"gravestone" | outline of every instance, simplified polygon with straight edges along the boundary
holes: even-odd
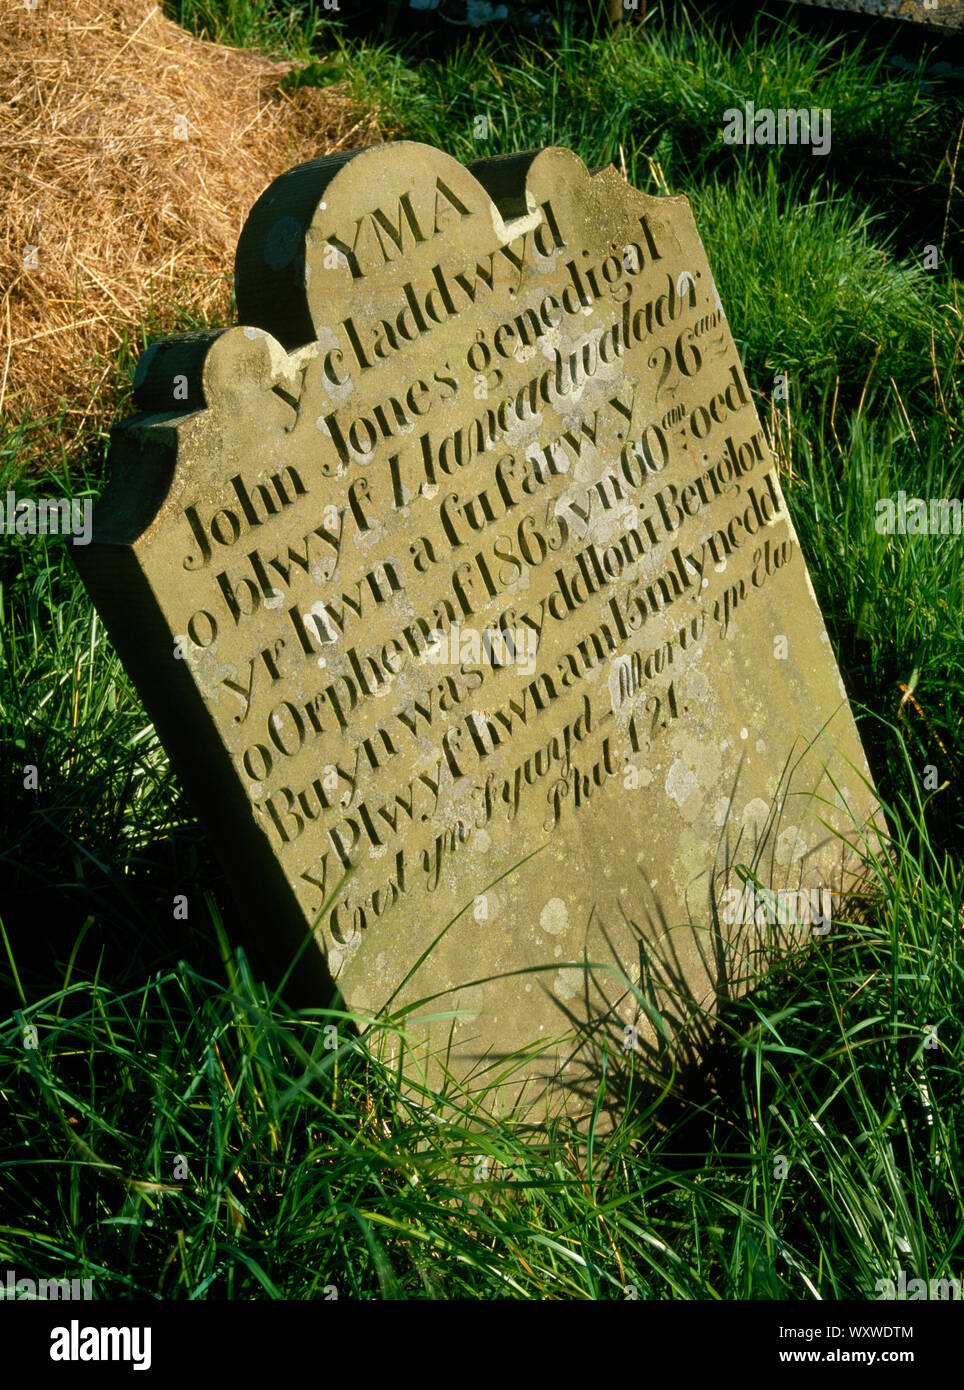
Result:
[[[239,328],[162,340],[141,359],[134,387],[143,414],[114,429],[112,479],[95,513],[94,542],[75,554],[85,582],[237,887],[251,937],[282,972],[307,938],[296,975],[301,993],[321,1003],[333,981],[359,1019],[405,1009],[407,1085],[444,1074],[494,1107],[591,1107],[605,1045],[611,1075],[632,1053],[651,1067],[700,1055],[713,996],[740,991],[791,943],[824,934],[860,875],[856,845],[877,812],[866,762],[778,479],[687,199],[645,197],[609,168],[590,174],[574,153],[556,148],[464,166],[432,147],[401,141],[330,156],[295,168],[268,187],[244,225],[235,265]],[[396,1034],[371,1032],[372,1046],[397,1047]]]

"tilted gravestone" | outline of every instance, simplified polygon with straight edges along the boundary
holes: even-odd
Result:
[[[797,0],[798,3],[825,8],[829,8],[867,15],[874,18],[897,19],[911,22],[931,29],[957,31],[964,29],[964,0]]]
[[[425,1001],[406,1015],[408,1081],[450,1075],[497,1106],[546,1098],[587,1109],[602,1055],[697,1055],[705,1037],[698,1006],[745,986],[787,942],[825,932],[860,867],[853,849],[876,808],[863,753],[778,479],[686,198],[644,197],[610,168],[592,174],[564,148],[462,165],[434,148],[400,141],[299,165],[271,185],[252,210],[237,248],[238,328],[160,341],[142,358],[134,386],[144,414],[115,428],[112,480],[95,514],[94,543],[76,553],[87,586],[238,888],[252,933],[282,970],[315,926],[299,979],[320,1003],[330,978],[360,1019]]]

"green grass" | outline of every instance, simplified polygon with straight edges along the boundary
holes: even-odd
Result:
[[[964,496],[961,284],[949,263],[923,270],[924,244],[953,245],[961,207],[943,160],[961,121],[961,99],[889,64],[880,45],[833,42],[763,17],[736,39],[716,23],[658,26],[619,40],[563,20],[548,38],[460,37],[416,62],[411,48],[349,40],[264,3],[181,0],[182,16],[215,38],[321,63],[378,105],[388,129],[468,158],[545,143],[570,144],[590,165],[615,160],[646,191],[686,191],[782,468],[785,492],[887,811],[892,862],[870,861],[878,893],[866,920],[845,922],[722,1013],[716,1043],[699,1075],[635,1079],[619,1129],[588,1137],[560,1125],[539,1145],[468,1110],[439,1122],[436,1097],[405,1098],[393,1074],[362,1049],[343,1015],[291,1009],[267,992],[221,924],[228,889],[138,700],[78,582],[65,546],[51,539],[0,540],[0,1090],[6,1118],[0,1150],[0,1259],[23,1275],[92,1277],[97,1297],[256,1298],[873,1298],[880,1279],[962,1277],[964,781],[964,542],[957,537],[881,535],[874,526],[878,498]],[[44,443],[56,421],[10,420],[0,440],[0,487],[96,496],[103,482],[107,418],[51,458]],[[719,141],[723,108],[743,102],[832,106],[833,152],[822,160],[792,149],[731,150]],[[121,405],[138,350],[158,329],[148,316],[117,359]],[[487,142],[472,136],[477,114],[493,121]],[[772,400],[776,375],[788,376],[789,400]],[[26,766],[38,767],[38,789],[23,785]]]
[[[401,1099],[393,1077],[365,1056],[337,1014],[291,1015],[253,979],[240,952],[230,953],[212,902],[202,910],[201,931],[221,944],[222,966],[212,978],[182,960],[126,986],[68,978],[44,995],[24,996],[3,1030],[3,1100],[9,1116],[0,1252],[22,1275],[91,1277],[99,1297],[107,1296],[346,1298],[867,1298],[881,1279],[955,1276],[962,1259],[961,1009],[964,1002],[960,871],[945,857],[919,854],[898,835],[895,870],[881,873],[879,920],[869,927],[840,923],[814,953],[791,962],[747,999],[726,1009],[720,1044],[709,1060],[712,1082],[679,1078],[662,1097],[638,1093],[617,1133],[581,1141],[562,1130],[541,1146],[526,1145],[508,1126],[451,1118],[442,1125],[427,1108]],[[161,908],[142,890],[130,905],[142,922]],[[908,806],[892,823],[914,821]]]
[[[165,12],[190,32],[202,38],[227,46],[256,48],[268,55],[282,60],[308,61],[312,58],[313,45],[338,28],[338,15],[309,0],[298,0],[280,5],[271,0],[234,0],[227,4],[222,0],[169,0],[164,5]]]
[[[737,182],[765,168],[782,181],[796,177],[812,188],[835,182],[850,191],[852,209],[881,215],[907,246],[921,249],[921,227],[932,221],[937,242],[945,241],[943,222],[950,201],[951,227],[960,227],[962,196],[959,184],[951,191],[947,167],[964,114],[960,84],[925,77],[926,54],[911,71],[892,66],[887,46],[848,42],[839,35],[805,32],[793,21],[757,15],[738,39],[693,11],[664,5],[670,16],[616,36],[605,29],[589,29],[563,14],[550,37],[537,35],[508,47],[498,35],[474,36],[414,63],[404,47],[353,43],[334,31],[318,41],[328,55],[339,55],[354,96],[377,107],[396,134],[440,146],[462,161],[555,143],[574,149],[588,165],[624,164],[630,181],[646,191],[690,192],[703,184]],[[723,144],[724,112],[748,101],[758,108],[804,107],[832,111],[830,152],[818,157],[805,145],[764,148]],[[488,118],[484,139],[476,134],[478,116]]]

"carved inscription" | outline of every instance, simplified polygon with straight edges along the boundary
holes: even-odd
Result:
[[[254,209],[239,248],[238,299],[258,306],[258,325],[230,330],[206,350],[203,408],[177,422],[177,485],[136,551],[208,724],[200,736],[220,742],[254,831],[236,853],[273,858],[347,995],[372,1007],[391,995],[424,945],[473,900],[451,951],[441,946],[414,996],[436,994],[527,969],[549,972],[504,992],[480,983],[464,1011],[475,1059],[549,1033],[551,1006],[575,1007],[574,963],[587,956],[587,922],[603,893],[608,927],[623,934],[609,958],[626,973],[621,985],[581,1011],[633,1022],[633,941],[648,934],[632,893],[641,884],[669,926],[709,916],[720,855],[736,811],[736,856],[770,840],[786,884],[823,886],[837,861],[816,818],[794,813],[786,849],[787,758],[800,758],[834,715],[855,768],[866,769],[761,425],[686,201],[644,198],[608,170],[593,177],[565,150],[520,158],[506,194],[435,150],[405,144],[372,148],[318,175],[311,209],[285,214],[286,175]],[[310,317],[314,337],[283,349],[286,306]],[[697,995],[714,973],[697,951],[682,974]],[[766,691],[788,678],[791,688],[772,727]],[[512,867],[546,850],[550,858],[510,889]],[[140,440],[172,425],[151,418],[135,426]],[[757,804],[777,815],[764,834]],[[824,778],[814,758],[808,789]],[[781,635],[792,660],[774,656]]]

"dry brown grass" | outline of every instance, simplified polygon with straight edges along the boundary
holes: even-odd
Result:
[[[216,322],[227,320],[235,245],[247,212],[268,183],[292,164],[342,148],[371,143],[381,138],[372,115],[357,112],[338,91],[301,88],[288,98],[277,94],[278,78],[293,65],[194,39],[147,0],[27,0],[0,0],[0,411],[9,421],[62,414],[60,442],[77,441],[86,423],[115,404],[115,362],[124,341],[138,343],[142,320],[156,331],[179,323],[179,309]]]

